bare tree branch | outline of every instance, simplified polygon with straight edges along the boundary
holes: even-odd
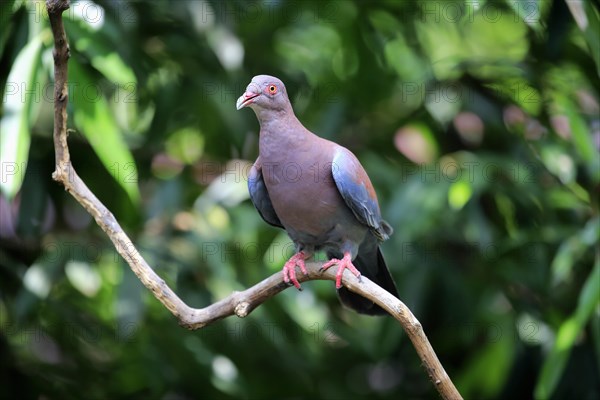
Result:
[[[68,101],[67,80],[67,65],[70,54],[61,14],[69,8],[69,0],[47,0],[46,4],[55,42],[54,56],[55,72],[54,138],[56,162],[56,169],[53,175],[53,179],[63,184],[65,188],[94,218],[99,226],[108,236],[117,250],[143,284],[179,321],[180,325],[192,330],[201,328],[226,317],[233,315],[243,318],[262,303],[289,287],[283,281],[282,272],[276,273],[243,292],[235,292],[228,297],[202,309],[191,308],[180,299],[154,271],[142,257],[110,211],[103,205],[80,178],[71,164],[67,138],[67,105]],[[404,303],[365,277],[359,282],[349,271],[345,271],[342,280],[343,285],[353,292],[357,293],[371,300],[383,308],[401,324],[414,346],[433,384],[444,399],[458,399],[462,398],[443,368],[425,334],[420,323]],[[303,282],[311,280],[335,280],[334,270],[320,271],[321,263],[306,263],[307,275],[300,274],[299,281]]]

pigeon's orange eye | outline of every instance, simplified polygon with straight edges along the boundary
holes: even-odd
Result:
[[[277,93],[277,86],[275,85],[270,85],[269,84],[268,89],[269,94],[273,95]]]

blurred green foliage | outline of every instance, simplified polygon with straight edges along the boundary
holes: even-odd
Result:
[[[383,247],[403,300],[418,317],[443,364],[465,398],[600,399],[600,283],[598,193],[600,177],[599,56],[599,14],[596,5],[585,1],[250,1],[97,1],[75,1],[63,17],[71,46],[69,122],[71,155],[77,171],[126,229],[150,264],[191,306],[202,307],[253,284],[279,269],[292,250],[286,235],[263,222],[247,198],[246,174],[257,153],[258,122],[251,111],[235,112],[235,101],[255,74],[266,73],[283,78],[298,116],[308,128],[355,151],[374,182],[384,215],[397,232]],[[52,37],[43,2],[4,0],[0,3],[1,168],[0,234],[0,398],[91,399],[122,398],[167,399],[218,398],[434,398],[438,397],[403,330],[392,319],[363,317],[340,307],[332,282],[309,282],[301,293],[290,289],[264,304],[245,319],[230,318],[196,332],[188,332],[145,290],[88,215],[51,179],[54,163],[52,136]]]

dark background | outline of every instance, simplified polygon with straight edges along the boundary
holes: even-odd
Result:
[[[286,234],[263,223],[247,197],[247,168],[257,155],[258,122],[250,110],[235,111],[235,102],[253,76],[266,72],[284,80],[297,116],[310,129],[351,149],[363,163],[377,189],[383,214],[396,232],[382,247],[403,299],[421,322],[445,368],[465,398],[600,399],[600,266],[598,254],[599,110],[600,27],[597,6],[577,1],[436,1],[305,1],[106,1],[73,3],[64,18],[72,55],[69,65],[69,142],[74,166],[89,186],[112,211],[153,268],[192,307],[202,307],[252,285],[280,269],[292,250]],[[245,319],[229,318],[194,333],[183,329],[138,281],[94,222],[50,176],[55,166],[52,142],[52,37],[43,3],[2,0],[0,11],[1,154],[0,210],[0,398],[34,399],[350,398],[438,398],[409,340],[394,319],[361,316],[339,306],[332,282],[309,282],[302,292],[287,290],[264,304]]]

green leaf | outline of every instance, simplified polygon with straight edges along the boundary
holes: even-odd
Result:
[[[567,1],[566,3],[576,23],[582,32],[587,44],[590,53],[596,65],[596,71],[599,76],[600,74],[600,20],[598,12],[590,2],[584,1],[579,2],[573,1]]]
[[[487,7],[475,13],[472,20],[464,21],[462,33],[464,34],[463,45],[467,47],[467,53],[472,61],[489,63],[495,60],[507,63],[520,61],[524,58],[528,51],[527,30],[526,25],[520,20],[511,15],[507,12],[503,12],[491,4]],[[491,19],[490,17],[491,13],[496,16]]]
[[[512,76],[520,74],[520,68],[516,65],[528,54],[529,44],[527,37],[527,27],[524,22],[515,15],[504,11],[493,3],[488,3],[485,7],[474,13],[473,17],[463,21],[460,46],[464,46],[465,58],[470,72],[480,77],[496,79],[502,76]]]
[[[100,55],[96,55],[91,58],[92,65],[104,75],[108,79],[117,84],[126,85],[136,83],[136,79],[132,70],[127,66],[116,52],[109,52],[111,53]]]
[[[490,343],[481,347],[479,351],[471,359],[467,361],[464,371],[457,379],[456,383],[459,390],[466,398],[492,398],[497,396],[508,376],[514,357],[515,352],[514,347],[514,342],[501,334],[497,337],[490,339]]]
[[[583,161],[585,161],[587,167],[594,180],[598,181],[599,177],[598,168],[598,159],[595,145],[588,125],[584,117],[579,110],[577,106],[567,95],[557,92],[553,93],[557,113],[562,113],[566,115],[568,119],[572,137],[572,141],[577,152]]]
[[[570,277],[573,266],[579,258],[599,240],[599,228],[600,218],[594,218],[588,222],[582,230],[562,243],[551,265],[552,277],[552,283],[555,284],[566,281]]]
[[[107,100],[97,85],[83,69],[79,64],[73,61],[70,65],[70,71],[72,86],[72,100],[74,111],[74,121],[77,128],[81,130],[88,140],[97,155],[103,164],[117,182],[126,192],[134,204],[140,199],[137,183],[137,169],[132,156],[111,113]]]
[[[320,24],[318,25],[311,25],[304,27],[297,27],[282,29],[277,35],[275,39],[275,48],[277,52],[287,64],[292,71],[304,72],[308,80],[314,85],[324,79],[332,73],[332,60],[342,45],[341,39],[339,33],[328,24]],[[314,46],[314,43],[319,43],[319,46]]]
[[[458,67],[463,61],[468,54],[464,46],[464,40],[462,39],[456,23],[441,20],[440,22],[430,21],[426,23],[420,22],[415,23],[417,35],[430,61],[430,65],[436,78],[439,80],[451,79],[459,77],[461,73]]]
[[[449,204],[453,209],[458,210],[462,209],[464,205],[468,202],[472,195],[472,188],[470,184],[467,180],[461,180],[452,184],[449,189],[448,196]]]
[[[386,11],[378,9],[376,9],[368,12],[368,20],[379,33],[384,37],[390,39],[396,37],[401,30],[402,30],[402,26],[395,16]]]
[[[84,55],[91,65],[107,79],[112,85],[112,96],[107,98],[114,118],[118,126],[128,130],[128,133],[133,133],[131,128],[137,125],[141,119],[138,115],[136,96],[137,90],[137,79],[131,67],[127,65],[114,46],[109,33],[106,29],[99,30],[93,26],[84,18],[66,18],[65,23],[71,41],[71,46],[80,54]]]
[[[390,41],[385,44],[384,52],[386,60],[399,76],[406,80],[411,82],[423,80],[423,71],[426,71],[426,67],[421,60],[407,44],[403,37],[399,35],[398,37]]]
[[[600,305],[600,258],[597,257],[594,267],[584,285],[583,289],[580,294],[577,308],[574,314],[564,322],[560,327],[554,344],[548,356],[545,361],[538,381],[535,389],[534,396],[537,399],[546,399],[550,398],[561,378],[569,357],[573,345],[593,313],[594,309]]]
[[[538,90],[532,86],[524,79],[520,77],[512,77],[506,79],[494,81],[494,82],[486,86],[493,90],[503,97],[509,98],[529,114],[538,116],[543,104],[541,96]]]
[[[10,36],[9,33],[13,27],[10,21],[14,12],[14,0],[4,0],[0,2],[0,28],[0,47],[0,54],[4,54],[4,49],[7,41]]]
[[[563,98],[563,104],[564,110],[567,114],[572,132],[575,145],[580,155],[586,162],[591,163],[594,157],[596,156],[595,147],[587,125],[583,117],[579,112],[575,104],[574,104],[566,98]]]
[[[549,171],[557,177],[563,184],[568,184],[574,181],[576,177],[576,166],[573,160],[561,147],[557,146],[547,145],[540,150],[540,154],[542,161]]]
[[[36,77],[41,65],[40,59],[42,44],[41,38],[37,36],[30,41],[21,51],[17,57],[8,77],[3,99],[4,103],[3,115],[0,121],[0,158],[2,162],[2,175],[0,181],[0,190],[5,193],[8,198],[13,198],[20,188],[24,179],[31,138],[30,127],[32,110],[35,102],[40,100],[37,94],[32,93],[36,85]]]
[[[104,31],[98,31],[93,28],[84,20],[75,19],[66,21],[70,34],[73,38],[73,47],[88,58],[93,67],[99,71],[110,81],[118,85],[126,85],[133,84],[137,81],[132,69],[123,60],[114,47],[109,38]]]

